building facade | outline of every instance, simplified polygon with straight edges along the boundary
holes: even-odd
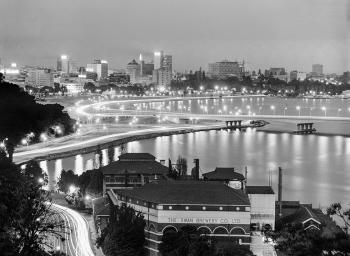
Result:
[[[48,69],[32,69],[28,71],[26,80],[26,84],[35,87],[42,87],[46,86],[53,87],[54,85],[54,78],[52,70]]]
[[[119,156],[119,160],[111,163],[108,165],[100,168],[103,174],[103,191],[105,192],[109,189],[128,189],[136,187],[142,186],[152,181],[159,180],[164,180],[169,172],[168,167],[164,166],[160,162],[156,161],[154,156],[150,154],[146,153],[126,153]]]
[[[130,190],[109,190],[107,194],[110,200],[111,206],[119,206],[125,204],[132,207],[138,212],[143,214],[146,224],[145,231],[146,243],[145,247],[148,251],[148,255],[160,255],[159,248],[164,234],[168,232],[177,232],[183,227],[189,225],[196,227],[199,233],[211,237],[223,243],[232,243],[249,246],[250,242],[250,203],[248,198],[242,191],[233,189],[220,182],[200,181],[166,181],[168,182],[149,183],[144,186]]]
[[[291,71],[290,74],[290,81],[295,80],[304,81],[306,79],[307,75],[305,72],[302,72],[294,70],[295,71]]]
[[[321,64],[313,64],[312,67],[312,73],[316,75],[317,76],[323,75],[323,65]]]
[[[95,61],[91,64],[87,64],[87,66],[86,71],[89,72],[96,73],[97,75],[97,80],[99,80],[104,79],[108,77],[108,63],[106,60],[102,60],[98,59],[99,60],[93,60]]]
[[[242,69],[241,65],[237,62],[230,61],[226,60],[222,61],[208,64],[208,71],[207,75],[212,78],[219,79],[226,79],[230,77],[240,77],[242,74]]]
[[[69,56],[65,55],[60,55],[62,56],[58,57],[57,62],[57,71],[58,71],[65,74],[69,74],[70,72],[70,63]]]

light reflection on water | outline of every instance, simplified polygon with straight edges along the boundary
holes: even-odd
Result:
[[[285,200],[300,200],[306,203],[312,203],[316,206],[325,206],[335,201],[349,202],[348,193],[350,189],[350,138],[341,136],[296,135],[284,133],[270,133],[260,132],[252,129],[245,132],[229,131],[211,131],[168,136],[146,140],[131,142],[125,145],[123,152],[148,152],[156,156],[158,160],[171,158],[174,163],[180,154],[188,159],[188,172],[193,168],[193,158],[200,158],[201,173],[213,170],[216,166],[227,167],[234,167],[238,171],[243,173],[244,167],[248,167],[248,185],[268,185],[269,170],[271,171],[273,187],[277,193],[277,170],[280,165],[283,169],[283,196]],[[59,168],[67,170],[71,169],[78,173],[99,166],[100,157],[97,152],[54,161],[41,162],[40,166],[49,173],[52,182],[58,176]],[[102,149],[102,165],[106,165],[111,157],[116,160],[121,151],[121,147]],[[51,163],[56,161],[56,167]],[[113,150],[110,154],[108,150]]]

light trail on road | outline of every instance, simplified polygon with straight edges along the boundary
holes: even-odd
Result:
[[[67,255],[72,256],[93,256],[95,255],[91,248],[88,225],[85,219],[77,212],[73,210],[66,207],[55,204],[52,204],[52,207],[59,215],[64,221],[67,227],[65,235],[66,242],[64,244],[64,251]]]

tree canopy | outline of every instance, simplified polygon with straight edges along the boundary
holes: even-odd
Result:
[[[28,138],[29,134],[33,134],[32,141],[39,141],[41,133],[49,133],[51,127],[59,125],[61,128],[61,135],[72,133],[74,130],[75,121],[69,117],[67,113],[63,111],[63,106],[56,104],[49,104],[43,105],[36,102],[34,96],[30,95],[18,86],[14,84],[3,81],[0,81],[0,93],[1,97],[0,104],[0,141],[5,141],[6,150],[11,160],[15,148],[24,138]]]

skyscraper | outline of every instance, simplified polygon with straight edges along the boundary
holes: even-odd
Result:
[[[65,74],[69,74],[70,72],[70,63],[69,56],[65,55],[60,55],[62,56],[58,57],[57,62],[57,71],[61,72]]]
[[[93,60],[95,61],[91,64],[87,64],[86,72],[92,72],[97,74],[97,80],[99,80],[104,79],[108,77],[108,63],[106,60],[102,60],[98,59],[99,60]]]
[[[315,75],[322,75],[323,73],[323,65],[321,64],[313,64],[312,67],[312,73]]]
[[[162,66],[163,55],[163,51],[157,51],[155,52],[154,53],[154,69],[160,69]]]

